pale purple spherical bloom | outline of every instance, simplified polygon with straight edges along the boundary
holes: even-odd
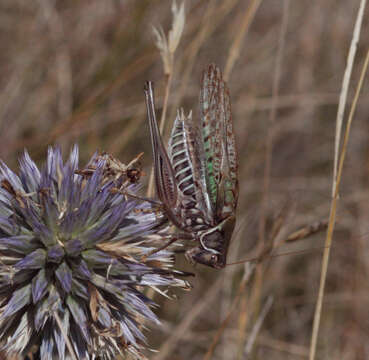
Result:
[[[7,353],[25,355],[35,344],[39,349],[40,359],[113,359],[122,354],[136,358],[142,358],[140,349],[146,344],[141,327],[148,322],[160,322],[152,310],[154,303],[144,295],[143,290],[148,287],[163,293],[170,286],[186,287],[186,282],[176,276],[181,273],[172,269],[173,254],[167,249],[152,254],[153,250],[163,244],[163,216],[149,203],[124,196],[116,188],[135,194],[138,185],[118,177],[110,178],[106,174],[107,158],[94,155],[90,162],[94,169],[88,177],[78,173],[78,149],[75,145],[67,161],[63,163],[60,148],[49,148],[45,166],[40,171],[26,151],[20,161],[19,174],[12,172],[4,163],[0,163],[0,344]],[[74,354],[69,353],[72,347]]]

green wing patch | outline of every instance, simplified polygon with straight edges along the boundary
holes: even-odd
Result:
[[[204,164],[207,190],[209,195],[212,208],[218,219],[223,219],[233,213],[236,207],[238,194],[237,169],[237,157],[232,122],[229,92],[218,66],[211,64],[203,74],[200,98],[201,119],[203,144],[204,148]]]

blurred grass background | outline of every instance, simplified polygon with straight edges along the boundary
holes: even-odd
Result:
[[[107,151],[126,163],[144,150],[143,166],[147,175],[151,170],[151,151],[142,87],[146,80],[155,80],[158,110],[160,114],[165,82],[160,55],[155,46],[152,27],[162,25],[166,32],[171,26],[171,1],[78,0],[50,1],[0,0],[0,157],[14,169],[17,165],[17,158],[25,147],[39,163],[43,162],[48,144],[60,143],[66,152],[74,142],[79,144],[82,158],[87,160],[96,149]],[[272,88],[283,9],[282,1],[264,0],[257,9],[246,35],[238,47],[240,53],[229,77],[234,123],[240,162],[240,191],[237,227],[231,244],[229,262],[254,257],[259,249],[261,209],[267,138],[273,134],[269,193],[265,214],[267,234],[276,216],[288,205],[288,214],[282,227],[286,234],[312,222],[326,220],[329,213],[336,113],[341,85],[359,1],[317,0],[290,1],[282,64],[279,95],[276,101],[276,119],[270,123],[270,112],[273,106]],[[180,268],[196,272],[191,293],[177,293],[178,301],[155,298],[161,307],[157,311],[164,324],[147,333],[150,346],[160,353],[148,353],[149,358],[179,360],[212,359],[245,359],[244,351],[268,296],[273,295],[274,301],[262,324],[248,359],[307,359],[321,266],[321,249],[324,244],[324,231],[302,241],[279,248],[278,252],[300,251],[304,249],[320,249],[266,260],[247,284],[242,280],[245,270],[243,263],[218,272],[198,265],[195,269],[180,257],[177,263]],[[337,223],[331,255],[316,359],[337,359],[354,360],[369,359],[369,240],[369,141],[369,84],[366,80],[359,102],[351,134],[340,195]],[[201,73],[208,63],[214,62],[224,69],[234,40],[242,28],[251,2],[242,0],[206,1],[187,1],[185,30],[175,57],[175,67],[169,100],[168,123],[172,121],[177,107],[182,106],[198,115],[198,98]],[[369,38],[369,18],[367,9],[352,77],[352,84],[357,83]],[[349,103],[354,89],[353,84],[349,90]]]

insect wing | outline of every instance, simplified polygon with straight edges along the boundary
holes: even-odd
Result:
[[[234,213],[237,204],[238,190],[237,170],[238,164],[231,115],[229,92],[218,67],[211,64],[203,75],[200,96],[201,119],[202,127],[202,134],[204,149],[204,166],[206,174],[206,184],[209,195],[212,208],[218,219],[222,220]]]
[[[238,163],[235,139],[231,114],[231,109],[229,91],[225,83],[221,82],[220,103],[221,131],[222,141],[221,139],[222,155],[220,181],[218,187],[217,212],[218,216],[223,219],[228,216],[234,213],[237,205],[238,197]]]
[[[207,71],[205,71],[203,75],[200,96],[200,111],[202,130],[202,134],[204,154],[204,164],[207,192],[209,196],[212,210],[215,214],[218,194],[218,185],[220,177],[220,166],[221,156],[219,123],[218,119],[219,113],[219,85],[220,73],[219,69],[211,65],[210,65]]]

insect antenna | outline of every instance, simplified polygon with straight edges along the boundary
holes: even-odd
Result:
[[[311,224],[306,225],[290,234],[285,238],[278,242],[277,246],[272,247],[273,241],[265,246],[260,253],[260,254],[252,258],[242,260],[226,264],[226,266],[234,265],[243,263],[248,262],[261,262],[267,258],[271,258],[288,255],[297,255],[309,252],[320,251],[325,248],[324,246],[308,249],[297,251],[293,251],[276,254],[272,254],[270,253],[281,245],[288,242],[289,243],[304,239],[309,237],[317,233],[326,229],[328,223],[325,219],[321,221],[317,221]],[[279,234],[279,228],[278,231]]]
[[[292,251],[269,255],[261,254],[263,255],[252,258],[241,260],[234,262],[226,264],[226,266],[236,265],[241,264],[248,262],[258,262],[258,263],[268,258],[268,259],[273,258],[290,255],[301,255],[306,253],[315,252],[319,252],[326,248],[326,246],[322,246],[314,248],[306,249],[298,251]]]

